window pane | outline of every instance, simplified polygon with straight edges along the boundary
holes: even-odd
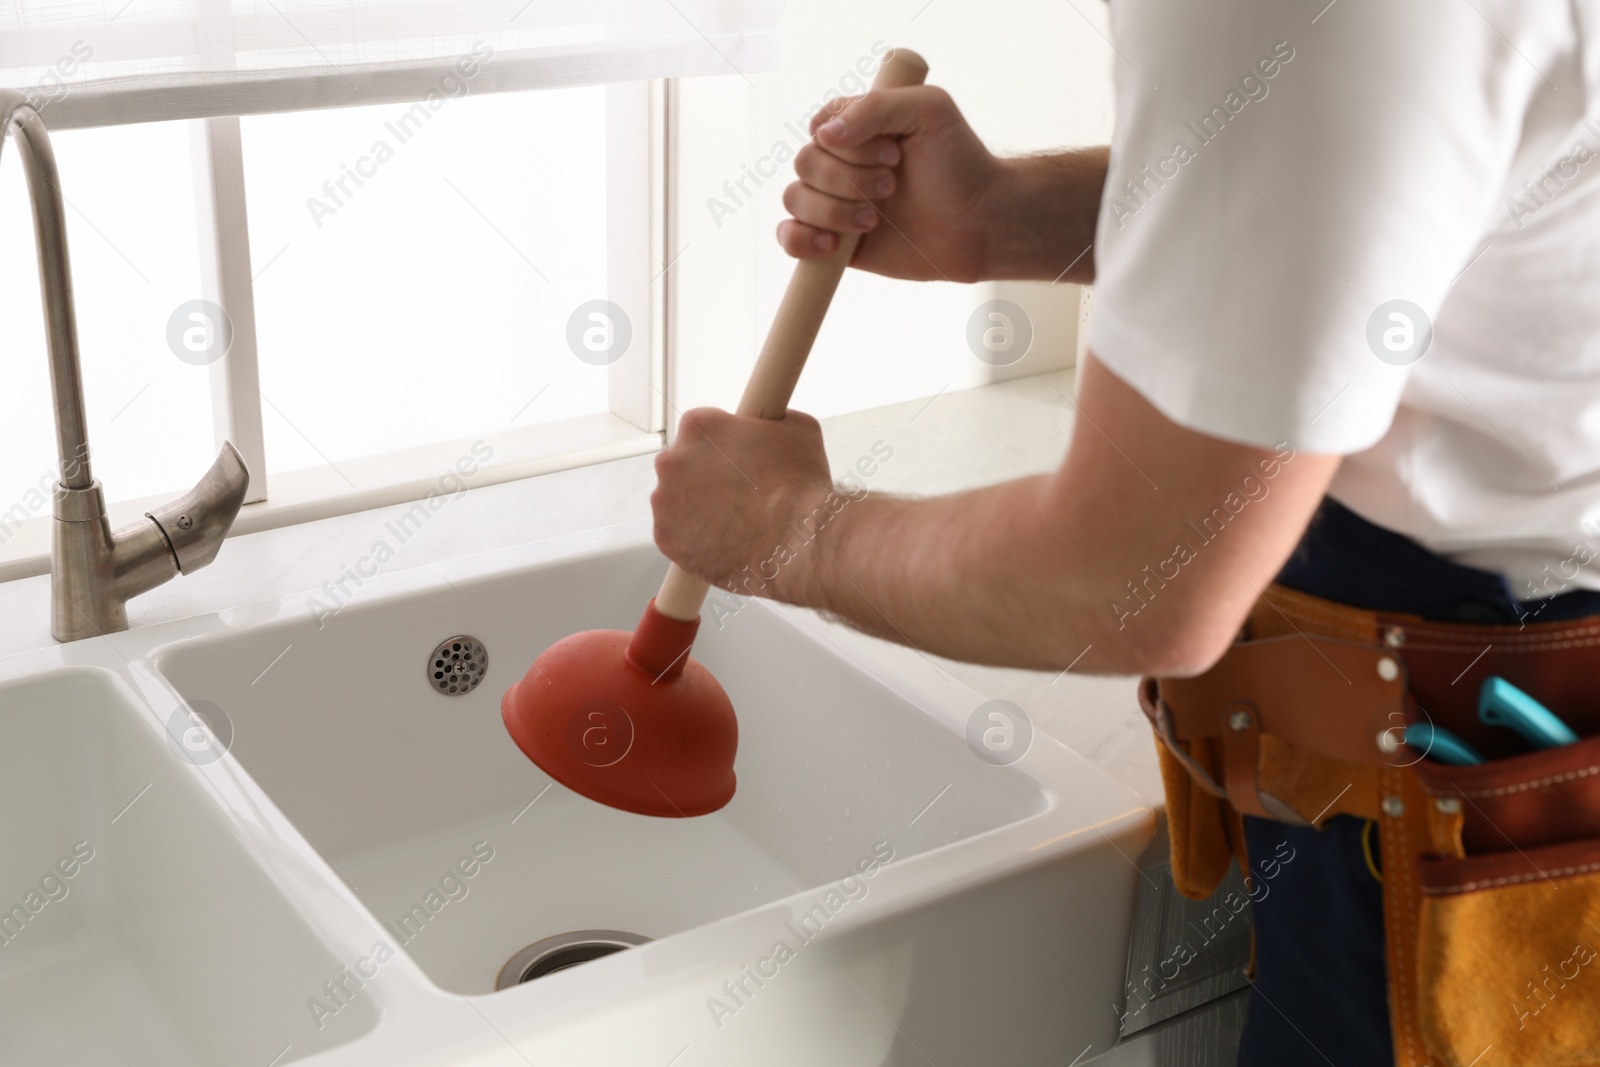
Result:
[[[177,307],[200,296],[189,133],[184,122],[52,133],[66,213],[94,470],[112,502],[185,489],[202,474],[214,452],[208,368],[178,359],[167,342],[168,319]],[[53,415],[32,228],[21,161],[9,140],[0,156],[0,290],[8,294],[5,344],[8,388],[0,391],[0,541],[7,540],[22,513],[49,514],[48,492],[56,467]]]
[[[412,106],[394,105],[245,118],[242,125],[256,302],[268,470],[295,469],[427,443],[607,410],[607,369],[577,360],[566,343],[568,319],[581,304],[606,297],[605,90],[596,88],[446,99]]]

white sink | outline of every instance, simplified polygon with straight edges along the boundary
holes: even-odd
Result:
[[[233,848],[254,861],[217,890],[217,907],[266,944],[226,952],[200,938],[166,944],[167,958],[224,1001],[269,958],[307,956],[294,931],[315,930],[314,976],[289,995],[251,993],[287,1021],[252,1020],[282,1039],[262,1057],[230,1051],[247,1028],[209,1019],[205,1061],[291,1063],[798,1064],[1064,1064],[1105,1051],[1114,1042],[1137,873],[1131,861],[1150,839],[1152,814],[1134,795],[1043,735],[1009,767],[980,760],[964,734],[982,700],[921,656],[760,601],[708,609],[695,653],[723,683],[740,714],[739,792],[723,811],[693,820],[654,819],[605,809],[555,784],[517,751],[500,722],[498,699],[548,644],[578,629],[631,626],[665,570],[641,523],[365,581],[354,603],[319,619],[329,595],[304,595],[0,662],[0,677],[72,661],[100,663],[130,681],[144,706],[118,712],[157,746],[145,757],[197,795],[179,809],[232,830]],[[638,947],[495,993],[496,974],[517,949],[552,935],[603,928],[653,939]],[[435,692],[425,674],[431,649],[455,634],[479,638],[490,660],[484,685],[460,697]],[[184,701],[211,714],[228,752],[193,767],[158,743]],[[103,757],[136,790],[157,774],[108,746]],[[363,976],[338,995],[319,990],[346,965]],[[237,887],[273,885],[271,908]],[[174,908],[189,900],[183,886],[169,886]]]
[[[201,784],[150,723],[142,721],[131,693],[108,671],[78,667],[0,686],[0,909],[0,1062],[8,1064],[159,1064],[170,1067],[224,1063],[267,1063],[290,1042],[283,1034],[299,1027],[304,997],[340,968],[332,952],[316,938],[250,858]],[[372,1028],[378,1016],[370,1005],[357,1005],[301,1041],[303,1055],[359,1036]]]

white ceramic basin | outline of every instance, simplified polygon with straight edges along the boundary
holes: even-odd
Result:
[[[174,975],[227,1002],[264,959],[300,959],[312,930],[315,979],[250,995],[264,1006],[253,1030],[222,1011],[204,1032],[229,1062],[354,1064],[911,1064],[1065,1064],[1103,1052],[1114,1042],[1137,873],[1131,861],[1150,839],[1152,815],[1135,796],[1042,735],[1018,762],[1002,767],[978,758],[964,732],[983,699],[922,658],[791,610],[723,598],[706,616],[695,652],[727,688],[740,715],[739,793],[723,811],[693,820],[662,820],[607,810],[555,784],[519,753],[500,724],[499,697],[547,644],[577,629],[631,626],[665,570],[642,523],[365,581],[354,602],[330,617],[327,590],[0,662],[0,678],[69,662],[96,663],[125,678],[143,706],[121,711],[148,743],[185,707],[206,709],[226,750],[193,767],[169,750],[163,771],[198,794],[188,810],[250,859],[217,889],[218,920],[248,914],[233,935],[265,942],[218,947],[198,938],[163,943]],[[545,937],[588,928],[625,930],[653,941],[498,993],[494,978],[514,951]],[[490,658],[485,684],[462,697],[436,693],[425,675],[431,649],[458,633],[482,640]],[[269,1028],[277,1044],[263,1055],[235,1056],[227,1043]],[[134,762],[101,808],[156,776]],[[180,909],[188,893],[164,883],[148,890]]]
[[[299,1028],[302,999],[340,966],[258,869],[192,771],[148,720],[142,723],[133,694],[108,671],[79,667],[0,686],[0,909],[0,1062],[7,1064],[161,1064],[170,1067],[224,1063],[267,1063],[290,1043],[284,1033]],[[300,1041],[304,1055],[371,1030],[378,1016],[370,1005],[359,1005]]]
[[[571,930],[615,928],[658,939],[834,881],[875,850],[899,860],[1040,814],[1048,802],[1036,784],[976,760],[960,738],[764,605],[751,605],[719,629],[709,618],[695,653],[721,681],[740,713],[739,790],[723,811],[693,820],[648,818],[607,808],[555,784],[512,745],[499,716],[501,693],[527,670],[531,656],[576,629],[631,627],[664,571],[658,555],[643,548],[598,554],[556,567],[461,581],[365,610],[348,609],[319,630],[311,619],[293,619],[231,639],[188,644],[162,654],[158,667],[185,695],[223,707],[237,732],[232,753],[433,979],[446,989],[487,994],[506,959],[529,942]],[[484,684],[466,695],[445,696],[428,683],[430,650],[456,634],[478,637],[487,647],[491,670]],[[492,856],[471,879],[449,874],[458,860]],[[432,889],[446,900],[432,916],[413,912]],[[253,675],[287,648],[280,662],[253,684]]]

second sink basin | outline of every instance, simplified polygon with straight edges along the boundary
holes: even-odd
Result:
[[[295,1059],[358,1037],[372,1028],[378,1016],[370,1004],[354,1003],[312,1027],[304,1005],[342,967],[251,861],[187,764],[109,671],[76,667],[0,686],[0,938],[0,1061],[7,1064],[142,1065],[189,1067],[220,1063],[267,1064],[293,1047]]]

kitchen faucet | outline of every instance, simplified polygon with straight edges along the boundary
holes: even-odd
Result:
[[[21,92],[0,88],[0,147],[9,133],[14,141],[26,173],[34,222],[54,403],[60,469],[53,502],[51,632],[61,642],[127,630],[126,601],[180,574],[188,574],[212,562],[243,503],[250,475],[236,447],[225,441],[214,464],[190,493],[115,531],[110,528],[101,484],[92,478],[61,189],[52,148],[42,118]]]

